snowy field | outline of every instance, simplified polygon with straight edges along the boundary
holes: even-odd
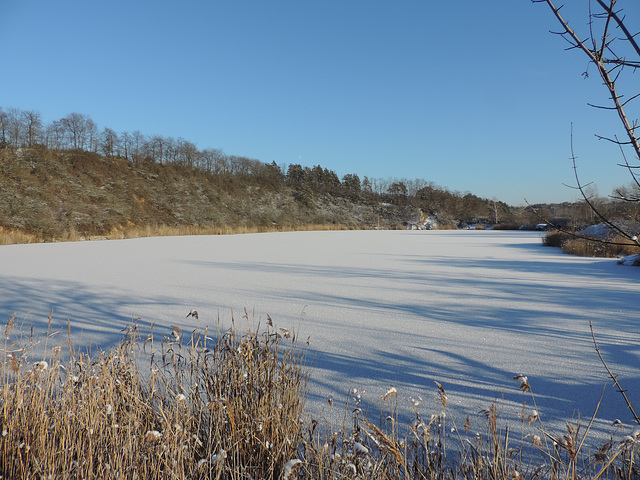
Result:
[[[171,237],[89,242],[0,246],[0,321],[3,325],[13,312],[25,333],[44,334],[49,313],[53,307],[53,325],[64,332],[69,318],[75,344],[108,349],[121,338],[121,330],[139,316],[142,333],[153,323],[156,334],[169,334],[171,324],[189,330],[208,325],[230,327],[232,312],[238,328],[265,326],[268,313],[276,326],[295,330],[306,350],[311,372],[308,410],[317,419],[327,418],[330,397],[342,416],[349,389],[364,390],[363,403],[376,419],[379,399],[391,385],[396,387],[401,415],[410,414],[409,397],[424,399],[419,409],[427,418],[440,409],[435,381],[441,382],[449,397],[448,412],[460,424],[496,399],[504,419],[515,424],[524,400],[531,406],[531,395],[520,392],[514,374],[528,375],[543,422],[561,432],[565,421],[592,414],[607,383],[597,425],[600,433],[614,431],[610,424],[617,417],[630,426],[633,419],[610,383],[593,347],[588,322],[592,320],[603,354],[640,411],[640,268],[618,266],[614,260],[572,257],[541,245],[540,233],[485,231],[338,231],[219,236]],[[199,320],[186,316],[191,309],[199,311]],[[242,319],[245,307],[249,313],[249,321]]]

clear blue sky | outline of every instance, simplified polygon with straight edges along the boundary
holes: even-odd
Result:
[[[548,31],[557,27],[548,6],[524,0],[454,1],[402,0],[346,0],[106,1],[0,0],[0,107],[39,110],[46,124],[76,111],[90,116],[100,128],[186,138],[202,149],[211,147],[277,164],[323,165],[341,175],[349,173],[372,177],[422,178],[453,190],[505,201],[513,205],[577,199],[577,194],[562,184],[574,182],[570,158],[570,128],[573,121],[574,145],[583,182],[595,181],[602,196],[629,182],[616,147],[593,136],[621,134],[616,114],[587,107],[587,102],[606,103],[606,93],[593,67],[589,80],[581,78],[588,62],[578,51],[567,52],[563,40]],[[574,28],[585,31],[587,0],[566,0]],[[622,0],[618,3],[637,21],[640,8],[638,0]]]

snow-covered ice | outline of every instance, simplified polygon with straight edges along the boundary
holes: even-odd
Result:
[[[244,308],[249,312],[249,326],[266,328],[267,313],[277,327],[295,331],[304,346],[311,373],[308,408],[317,419],[328,416],[328,398],[334,398],[334,407],[347,399],[350,389],[365,391],[362,404],[375,414],[378,399],[395,386],[401,415],[411,412],[409,398],[424,398],[421,410],[435,414],[440,406],[435,380],[447,390],[449,415],[475,414],[496,399],[505,418],[515,421],[525,400],[533,411],[531,394],[520,391],[516,375],[528,376],[541,420],[561,431],[565,420],[591,416],[607,383],[597,426],[604,433],[616,417],[631,426],[632,418],[619,394],[615,392],[594,350],[588,323],[592,320],[601,351],[640,411],[640,269],[617,265],[615,260],[573,257],[541,245],[540,232],[462,231],[331,231],[222,236],[168,237],[110,241],[0,246],[0,324],[14,312],[24,331],[43,335],[52,307],[54,327],[65,331],[69,319],[75,343],[107,349],[121,338],[121,330],[137,317],[143,331],[153,323],[155,333],[170,334],[171,324],[190,329],[220,323],[230,327],[232,311],[237,325],[244,329]],[[185,316],[193,309],[198,311],[198,318]]]

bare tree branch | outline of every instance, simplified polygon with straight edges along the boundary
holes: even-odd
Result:
[[[640,46],[636,38],[640,33],[632,34],[628,27],[627,19],[616,6],[618,0],[595,0],[601,11],[593,12],[589,1],[588,38],[583,38],[572,28],[561,13],[562,5],[557,8],[552,0],[532,0],[533,3],[546,3],[562,28],[561,32],[551,32],[561,36],[570,46],[567,50],[579,49],[589,58],[589,64],[595,65],[612,102],[610,106],[588,104],[594,108],[616,111],[625,133],[626,141],[621,141],[616,134],[612,138],[599,135],[595,137],[618,145],[625,163],[621,166],[626,168],[635,186],[640,189],[640,180],[633,170],[640,167],[640,143],[637,135],[638,119],[630,121],[625,108],[640,97],[640,92],[636,92],[628,98],[617,89],[617,82],[627,67],[635,72],[640,66]],[[624,238],[639,246],[640,244],[634,232],[626,232],[600,211],[586,194],[578,176],[576,158],[573,152],[573,138],[571,144],[571,155],[577,187],[571,187],[579,190],[585,202],[598,219],[613,231],[618,233]],[[628,192],[621,188],[616,191],[615,199],[640,203],[640,196]],[[630,53],[631,58],[626,58],[618,49],[623,41],[628,48],[624,53]],[[633,150],[635,159],[630,163],[625,152],[625,147]],[[615,35],[614,29],[623,33],[619,37]],[[585,71],[583,76],[588,77],[589,73]]]
[[[626,392],[622,387],[618,380],[617,376],[613,374],[603,357],[600,350],[597,342],[595,336],[592,323],[590,319],[589,324],[594,345],[596,351],[601,361],[610,377],[613,381],[619,392],[623,397],[636,422],[640,425],[640,419],[637,415],[630,402],[626,394]]]
[[[609,18],[611,18],[616,22],[618,26],[623,32],[626,38],[626,39],[635,50],[636,54],[640,57],[640,46],[635,39],[638,33],[631,35],[629,31],[624,24],[624,20],[619,17],[618,13],[613,11],[613,7],[617,0],[612,1],[610,7],[602,0],[596,0],[599,5],[605,10]]]
[[[635,128],[631,126],[624,109],[624,105],[620,102],[621,97],[616,90],[615,79],[611,79],[611,72],[607,69],[606,65],[611,62],[604,57],[605,51],[613,41],[607,41],[609,26],[612,20],[616,22],[636,52],[640,57],[640,48],[633,35],[629,33],[619,15],[613,10],[616,0],[611,0],[608,5],[602,0],[596,0],[606,13],[605,26],[603,30],[601,47],[598,49],[596,44],[595,35],[591,34],[593,49],[588,48],[585,43],[570,26],[560,13],[561,7],[556,7],[552,0],[544,0],[551,9],[564,30],[561,34],[571,45],[582,50],[597,67],[603,81],[608,90],[612,101],[625,130],[626,134],[629,138],[629,143],[635,151],[636,155],[640,161],[640,143],[635,134]],[[620,67],[627,63],[617,59],[612,63],[616,63],[616,67]],[[593,13],[589,17],[593,19]],[[634,64],[639,62],[631,62]]]
[[[623,230],[599,212],[599,211],[590,199],[585,192],[584,187],[581,183],[577,170],[576,158],[574,153],[573,144],[573,125],[571,131],[571,156],[576,184],[584,200],[597,217],[607,226],[627,239],[639,246],[640,246],[640,241],[636,235],[633,235]]]

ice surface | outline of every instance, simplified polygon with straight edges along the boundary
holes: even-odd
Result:
[[[15,312],[23,331],[43,335],[52,307],[54,328],[65,331],[69,319],[75,344],[107,349],[121,338],[121,330],[137,317],[142,330],[154,324],[154,332],[170,334],[170,324],[190,329],[220,323],[229,328],[232,311],[238,328],[265,326],[268,313],[276,326],[297,332],[311,371],[308,410],[317,419],[329,418],[328,397],[334,398],[334,410],[348,398],[352,387],[365,392],[363,406],[376,416],[380,406],[377,401],[392,386],[398,390],[398,407],[403,418],[411,417],[409,397],[423,397],[422,412],[427,416],[440,410],[435,380],[448,392],[448,414],[463,424],[466,413],[475,414],[496,399],[504,419],[516,423],[524,400],[533,409],[531,394],[521,392],[515,374],[526,375],[533,389],[541,420],[561,432],[565,421],[592,414],[607,383],[596,426],[605,435],[616,417],[631,426],[632,419],[619,394],[615,392],[594,350],[588,323],[591,319],[603,354],[640,411],[640,269],[621,267],[615,260],[573,257],[541,245],[539,232],[463,231],[333,231],[220,236],[168,237],[127,240],[0,246],[0,324]],[[199,319],[185,317],[193,308],[199,312]],[[246,307],[250,320],[242,319]]]

